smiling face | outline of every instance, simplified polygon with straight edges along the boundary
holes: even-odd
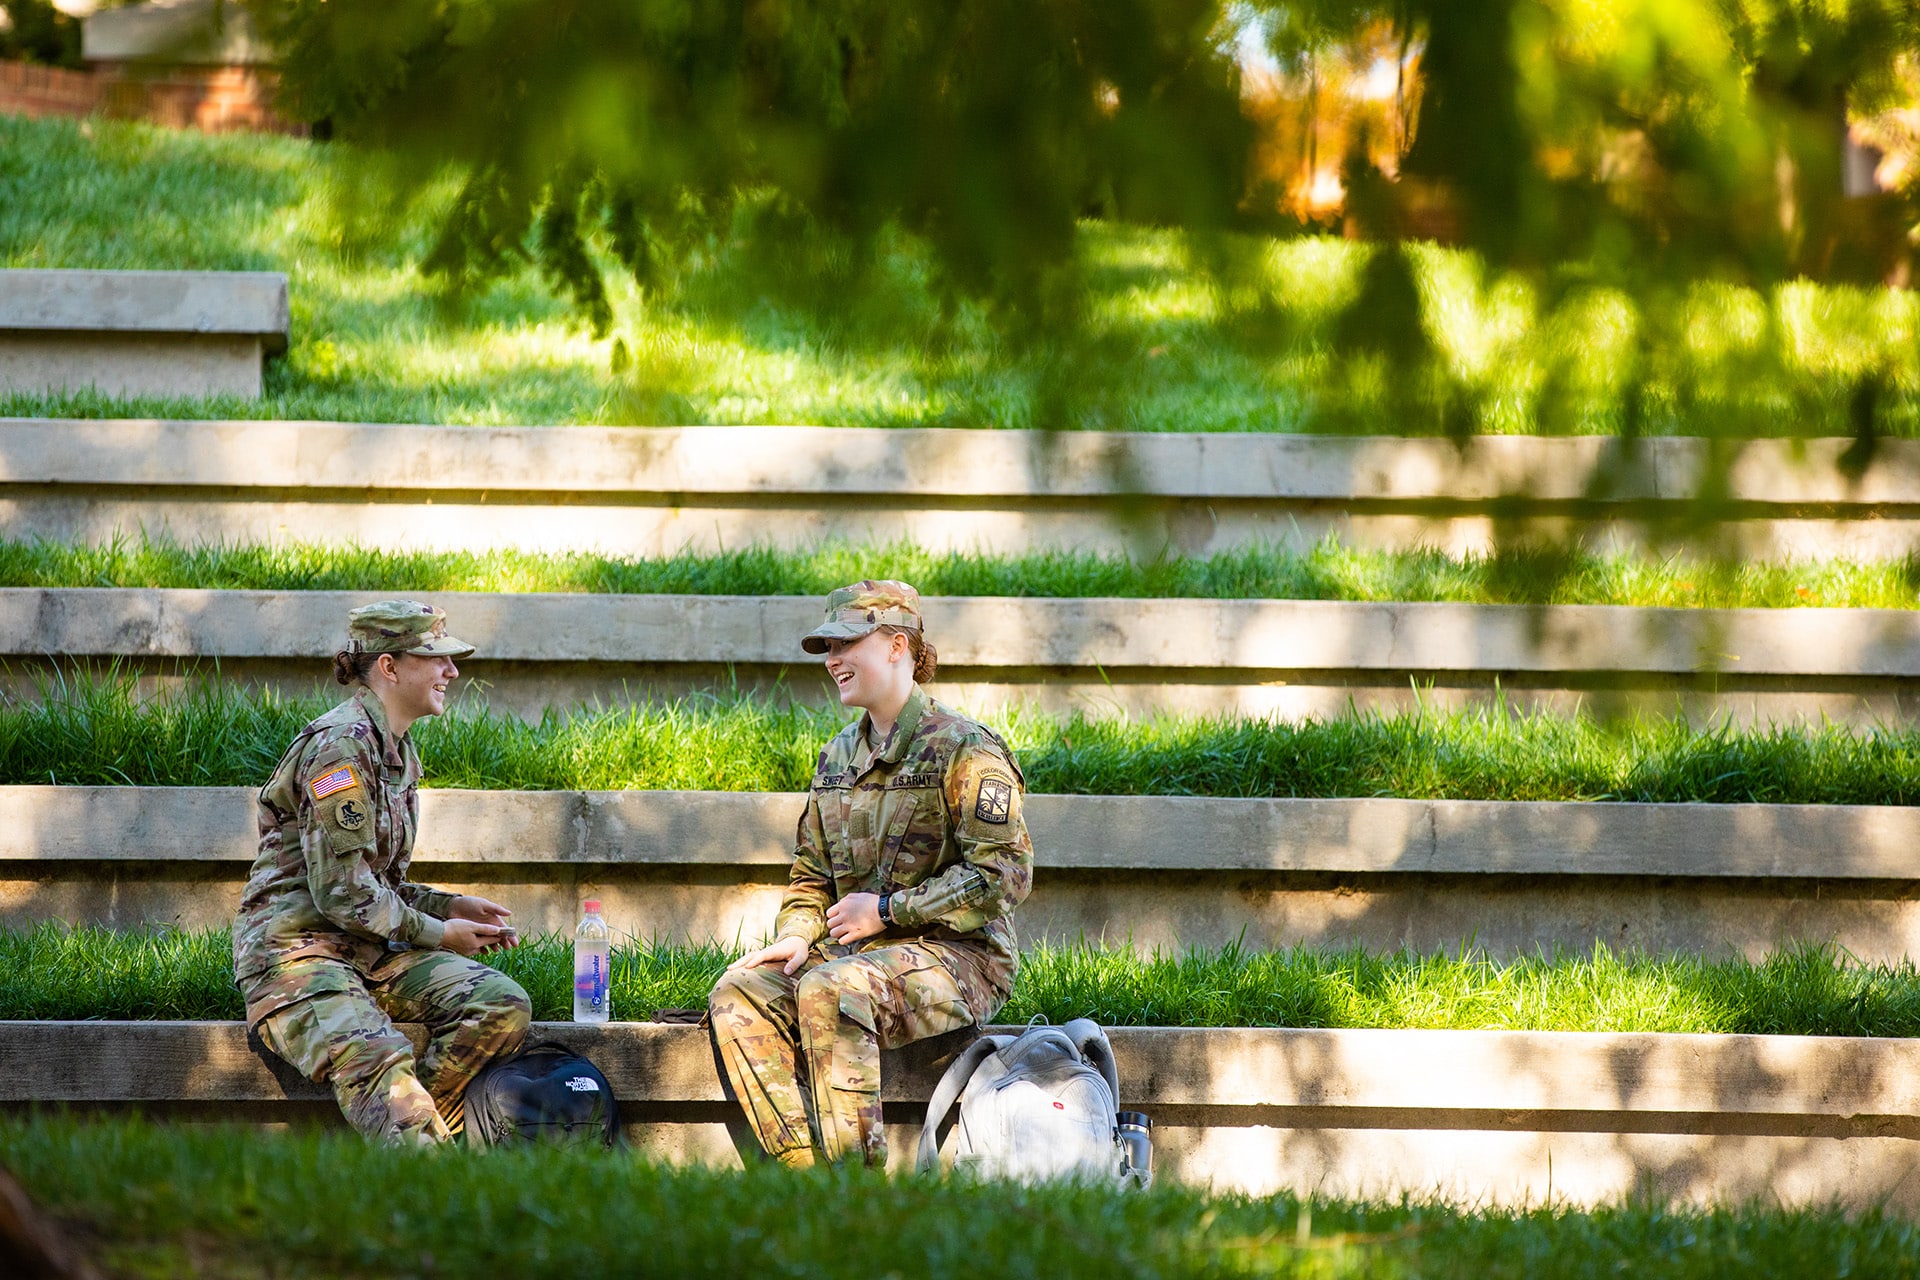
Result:
[[[382,697],[393,720],[410,722],[426,716],[436,716],[444,713],[448,688],[459,673],[455,660],[448,657],[433,657],[409,654],[383,656],[377,670],[389,682]]]
[[[834,682],[842,705],[868,710],[896,708],[905,701],[912,685],[912,665],[907,638],[904,634],[875,631],[855,640],[829,639],[825,656],[826,671]]]

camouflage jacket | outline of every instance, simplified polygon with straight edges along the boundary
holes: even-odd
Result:
[[[835,735],[821,754],[798,831],[789,884],[776,924],[776,936],[797,936],[814,945],[827,938],[825,911],[832,902],[854,892],[890,893],[894,926],[858,945],[863,950],[915,939],[968,941],[985,945],[991,978],[1003,996],[1017,969],[1017,945],[1010,912],[1030,894],[1033,852],[1023,817],[1024,780],[1007,747],[991,730],[927,697],[915,686],[886,745],[876,753],[868,743],[869,716]]]
[[[235,974],[247,1000],[250,1024],[303,994],[283,980],[287,962],[313,957],[342,961],[366,975],[397,943],[432,949],[440,944],[453,896],[406,880],[418,819],[419,759],[409,736],[393,737],[378,697],[364,690],[303,728],[257,796],[260,848],[235,919],[233,938]]]

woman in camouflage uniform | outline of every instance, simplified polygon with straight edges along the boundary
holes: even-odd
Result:
[[[514,942],[507,909],[482,897],[447,894],[406,880],[418,819],[419,758],[408,732],[415,720],[443,712],[447,688],[472,647],[446,634],[443,611],[416,601],[388,601],[351,612],[348,647],[333,660],[338,683],[359,686],[350,699],[302,729],[257,797],[261,845],[234,924],[235,974],[245,998],[247,1022],[271,1050],[313,1080],[330,1082],[346,1118],[365,1135],[393,1141],[435,1143],[462,1129],[464,1086],[486,1062],[517,1050],[530,1022],[529,998],[515,981],[469,957]],[[429,1039],[419,1059],[395,1020],[425,1022]]]
[[[721,1068],[765,1152],[798,1167],[856,1157],[879,1167],[887,1154],[880,1107],[879,1051],[987,1020],[1006,999],[1018,966],[1011,912],[1031,891],[1032,853],[1022,813],[1024,782],[1010,751],[990,729],[928,698],[921,688],[935,673],[935,649],[924,641],[916,589],[895,581],[864,581],[829,595],[826,621],[801,641],[806,652],[821,654],[843,704],[865,710],[822,751],[798,830],[794,860],[772,942],[729,967],[710,997],[711,1030]]]

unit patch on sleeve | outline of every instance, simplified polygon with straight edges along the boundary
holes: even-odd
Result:
[[[368,814],[363,800],[352,796],[339,802],[333,812],[334,821],[343,829],[351,831],[357,830],[365,824]]]
[[[1006,824],[1009,819],[1012,797],[1012,782],[1005,777],[989,775],[982,780],[975,808],[975,816],[982,821],[992,824]]]
[[[350,765],[344,765],[339,768],[310,782],[309,787],[312,798],[318,801],[341,791],[360,786],[360,781]]]

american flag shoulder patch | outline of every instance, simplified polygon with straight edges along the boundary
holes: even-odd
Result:
[[[359,780],[350,766],[343,766],[338,769],[315,779],[308,785],[313,799],[318,800],[323,799],[331,795],[360,785]]]

